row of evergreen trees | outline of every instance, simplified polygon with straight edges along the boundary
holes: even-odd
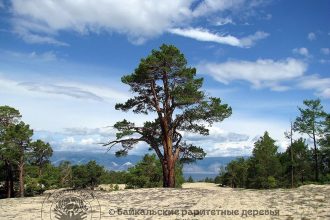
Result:
[[[1,194],[7,197],[13,197],[16,191],[18,191],[17,195],[23,197],[25,193],[25,176],[26,167],[28,164],[36,167],[37,176],[41,176],[43,168],[48,162],[53,152],[49,144],[40,140],[32,141],[33,131],[28,124],[24,123],[21,119],[21,115],[19,111],[9,106],[0,106],[0,165],[1,171],[0,177],[3,185]],[[16,187],[16,182],[18,182],[18,187]]]
[[[54,189],[66,187],[79,188],[89,188],[93,189],[100,184],[127,184],[127,186],[132,188],[149,187],[156,187],[162,185],[162,171],[160,162],[157,160],[155,155],[145,155],[143,159],[135,166],[129,169],[128,172],[119,172],[106,170],[103,166],[98,165],[95,161],[91,161],[86,164],[74,165],[67,161],[62,161],[58,166],[54,166],[50,161],[53,151],[49,143],[46,143],[41,140],[32,141],[33,131],[28,124],[24,123],[21,119],[22,117],[19,111],[14,108],[7,106],[0,106],[0,198],[4,198],[30,196],[39,194],[48,189]],[[181,185],[183,181],[182,168],[182,164],[176,168],[177,186]]]
[[[124,172],[109,171],[94,161],[81,165],[72,165],[69,161],[64,161],[58,166],[51,165],[49,159],[52,155],[53,151],[50,145],[40,140],[32,141],[33,130],[21,120],[21,116],[18,110],[8,106],[0,106],[0,170],[0,197],[8,197],[38,194],[47,189],[54,189],[64,187],[84,188],[88,187],[93,188],[100,184],[116,184],[125,183],[129,188],[152,187],[161,187],[163,178],[161,164],[155,155],[147,155],[135,166]],[[292,125],[290,131],[285,134],[290,140],[290,145],[285,152],[279,153],[274,141],[267,132],[254,144],[253,154],[250,158],[239,158],[229,163],[226,168],[221,170],[220,175],[214,179],[218,183],[234,187],[256,188],[293,187],[312,181],[317,182],[330,182],[330,115],[324,112],[320,100],[305,100],[303,108],[299,108],[300,114]],[[182,164],[177,163],[175,172],[176,186],[179,187],[184,181],[182,171]],[[298,132],[311,138],[313,146],[311,150],[303,137],[294,140],[293,132]],[[190,178],[188,182],[194,181]]]
[[[215,180],[218,183],[232,187],[251,188],[295,187],[309,182],[322,183],[330,183],[330,115],[325,112],[319,99],[316,100],[304,100],[304,108],[299,108],[300,114],[292,124],[290,131],[285,133],[286,137],[290,139],[290,144],[285,152],[278,152],[278,147],[275,143],[275,140],[271,138],[267,131],[259,140],[255,142],[251,158],[239,158],[230,162],[225,169],[221,169],[220,174]],[[306,140],[302,136],[294,141],[294,132],[298,132],[311,140],[312,148],[309,148]]]

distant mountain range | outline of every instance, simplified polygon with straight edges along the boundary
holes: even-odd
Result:
[[[103,165],[106,169],[110,170],[121,171],[126,170],[130,167],[134,166],[137,162],[141,160],[143,156],[135,155],[128,155],[125,157],[119,157],[119,158],[112,154],[108,153],[91,152],[81,151],[77,152],[69,151],[54,151],[51,161],[54,165],[59,165],[63,161],[69,161],[73,164],[85,164],[91,160],[95,160],[98,164]],[[206,157],[204,159],[191,164],[185,164],[183,170],[185,178],[188,178],[190,175],[195,180],[205,179],[206,177],[213,178],[219,173],[219,167],[224,166],[237,157]]]
[[[58,165],[63,161],[69,161],[73,164],[83,164],[87,163],[92,160],[94,160],[99,164],[105,167],[106,169],[111,170],[119,171],[126,170],[130,167],[135,165],[136,163],[142,159],[142,156],[133,155],[129,155],[125,157],[116,157],[115,155],[108,153],[89,152],[85,151],[80,151],[76,152],[70,151],[54,151],[52,158],[51,156],[51,161],[54,165]]]

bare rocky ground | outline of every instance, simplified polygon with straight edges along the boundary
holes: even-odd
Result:
[[[317,185],[309,185],[300,187],[296,189],[254,190],[249,190],[225,188],[219,187],[214,184],[204,183],[192,183],[184,185],[182,189],[164,189],[160,188],[123,190],[110,192],[94,191],[94,195],[97,200],[98,210],[94,209],[88,216],[75,217],[74,219],[101,219],[120,219],[176,219],[180,220],[207,219],[286,219],[290,220],[295,219],[330,219],[330,185],[319,186]],[[6,199],[0,200],[0,220],[14,219],[31,220],[41,219],[41,212],[44,203],[51,194],[51,192],[38,197]],[[49,214],[43,219],[72,219]],[[55,206],[50,203],[49,208],[50,211]],[[273,215],[277,213],[277,210],[279,215]]]

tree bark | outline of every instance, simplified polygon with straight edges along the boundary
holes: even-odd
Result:
[[[5,184],[6,194],[7,198],[10,198],[14,196],[13,181],[13,176],[12,165],[6,160],[5,159],[5,163],[6,177]]]
[[[291,144],[290,148],[291,164],[291,188],[294,188],[294,167],[293,163],[294,165],[293,152],[293,145],[292,147],[293,141],[293,126],[291,121],[290,136],[290,146]]]
[[[163,187],[168,187],[168,171],[167,164],[167,160],[163,160],[162,163],[163,179]]]
[[[24,197],[24,155],[21,155],[20,159],[19,168],[19,193],[20,197]]]
[[[319,181],[319,168],[318,159],[318,155],[316,141],[315,133],[313,130],[313,136],[314,152],[314,156],[315,166],[314,164],[315,168],[315,181]]]
[[[170,157],[165,158],[165,156],[162,163],[163,177],[163,187],[170,188],[175,188],[175,162],[174,158],[170,156]]]
[[[172,158],[169,162],[168,169],[168,187],[173,188],[175,188],[175,162]]]

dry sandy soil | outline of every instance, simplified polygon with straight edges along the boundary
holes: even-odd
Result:
[[[182,189],[164,189],[160,188],[123,190],[110,192],[94,191],[95,197],[91,199],[85,198],[85,203],[90,205],[92,212],[81,217],[71,218],[72,219],[112,219],[176,219],[180,220],[207,219],[316,219],[330,219],[330,185],[323,186],[311,185],[303,186],[296,189],[256,190],[251,190],[235,189],[218,187],[217,185],[208,183],[190,183],[184,185]],[[30,198],[26,198],[4,199],[0,200],[0,219],[41,219],[41,210],[43,210],[44,219],[71,219],[57,216],[51,211],[55,206],[55,197],[53,192],[48,192],[41,196]],[[276,213],[276,209],[280,215],[270,215]],[[62,197],[56,197],[59,199],[65,197],[65,193]]]

